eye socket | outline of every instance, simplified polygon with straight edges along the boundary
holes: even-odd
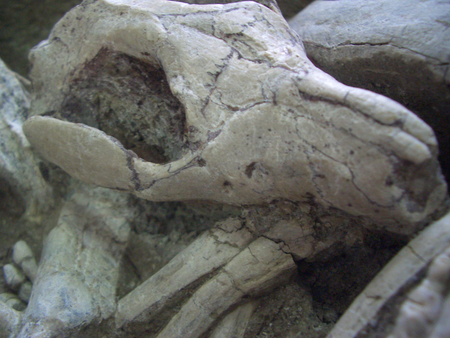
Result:
[[[70,79],[69,92],[57,113],[47,114],[54,117],[77,123],[82,123],[99,129],[119,140],[128,149],[134,151],[137,155],[145,160],[156,163],[167,163],[181,158],[185,145],[183,136],[185,124],[185,115],[184,108],[177,98],[172,94],[164,72],[161,68],[156,67],[152,64],[125,54],[102,48],[94,58],[83,65],[81,70]]]

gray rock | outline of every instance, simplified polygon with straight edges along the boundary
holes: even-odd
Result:
[[[302,37],[308,57],[320,68],[345,84],[371,90],[387,96],[403,104],[432,126],[439,140],[441,153],[440,160],[447,178],[450,174],[450,134],[446,131],[450,121],[449,109],[450,105],[450,72],[448,72],[450,57],[450,2],[434,0],[402,0],[398,1],[360,0],[345,0],[341,1],[316,1],[290,20],[290,25]]]
[[[38,160],[31,151],[30,146],[22,131],[22,125],[28,114],[30,104],[29,94],[19,81],[19,77],[7,68],[0,59],[0,176],[0,213],[5,213],[10,215],[19,216],[26,213],[30,216],[40,209],[44,210],[52,206],[52,190],[42,176],[39,167]]]

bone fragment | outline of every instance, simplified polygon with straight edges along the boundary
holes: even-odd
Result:
[[[197,282],[207,275],[212,274],[238,254],[253,238],[249,231],[242,227],[240,220],[229,219],[202,235],[155,274],[119,301],[115,316],[116,326],[121,327],[131,323],[147,322],[159,314],[175,295],[183,290],[187,291]]]
[[[382,270],[356,299],[340,319],[327,338],[351,338],[356,337],[363,331],[377,323],[377,316],[382,308],[387,302],[392,300],[407,283],[411,282],[420,271],[424,269],[431,260],[450,246],[450,213],[446,216],[430,225],[424,230],[394,257]],[[433,264],[429,272],[431,279],[426,279],[417,292],[433,290],[428,301],[435,299],[439,302],[441,297],[436,298],[438,292],[442,295],[443,286],[442,281],[448,272],[445,265],[448,258],[446,253]],[[433,306],[429,303],[429,307],[424,304],[423,310]],[[433,276],[440,282],[433,281]],[[446,288],[449,282],[444,282]]]
[[[280,250],[279,245],[270,240],[263,238],[259,238],[251,244],[224,267],[222,272],[207,282],[198,290],[192,296],[157,337],[164,338],[179,336],[190,338],[199,337],[207,331],[211,325],[233,305],[239,303],[244,296],[257,295],[265,289],[270,288],[285,280],[295,268],[296,266],[291,256]]]
[[[450,121],[447,113],[450,103],[449,76],[447,62],[450,51],[449,44],[441,42],[450,40],[450,34],[443,22],[449,22],[450,3],[446,1],[432,0],[400,0],[396,1],[382,0],[344,0],[342,1],[317,1],[310,5],[289,21],[291,28],[297,32],[303,41],[308,55],[318,67],[347,85],[368,89],[389,97],[406,105],[433,128],[441,145],[448,144],[450,137],[446,130]],[[449,174],[449,148],[442,146],[440,160],[447,178]]]
[[[450,334],[450,326],[448,322],[448,308],[450,300],[449,290],[450,282],[450,247],[434,259],[428,269],[427,276],[417,288],[409,293],[401,308],[393,333],[387,338],[419,338],[423,337],[436,338],[448,337]]]
[[[5,264],[3,268],[3,273],[5,280],[9,287],[16,291],[25,280],[26,278],[24,274],[17,267],[12,264]]]
[[[13,259],[14,263],[18,265],[29,279],[32,283],[35,278],[37,270],[37,266],[35,258],[31,250],[25,241],[18,241],[13,248]]]
[[[31,296],[32,288],[32,283],[28,281],[25,281],[20,287],[18,294],[18,296],[23,302],[28,303]]]
[[[128,221],[134,214],[133,209],[122,208],[126,203],[126,196],[100,188],[92,189],[80,184],[72,186],[72,196],[63,206],[57,226],[50,233],[44,244],[41,260],[29,303],[24,315],[24,325],[17,337],[23,338],[32,336],[41,337],[51,336],[60,332],[67,334],[73,330],[77,330],[95,320],[107,319],[115,311],[115,292],[121,258],[126,246],[129,229]]]
[[[2,301],[0,301],[0,337],[4,338],[10,337],[11,334],[14,333],[15,329],[19,324],[22,318],[22,313],[13,309]]]
[[[27,134],[30,142],[40,144],[47,144],[40,153],[46,158],[53,162],[58,158],[62,156],[68,159],[61,167],[74,177],[79,179],[83,179],[86,183],[96,184],[105,187],[126,190],[133,189],[132,185],[132,172],[127,166],[134,154],[126,150],[116,141],[97,129],[82,125],[70,123],[46,117],[34,117],[25,125],[24,130]],[[38,133],[34,133],[28,130],[34,126],[36,128],[42,130]],[[64,146],[67,144],[77,144],[77,150]]]
[[[216,327],[211,334],[210,338],[227,338],[231,337],[236,338],[243,338],[250,318],[258,303],[258,302],[253,301],[240,306],[225,317]]]
[[[439,317],[435,325],[430,334],[430,338],[444,338],[449,336],[450,332],[450,324],[448,320],[449,317],[450,319],[450,298],[448,294],[448,292],[443,303],[441,312]]]
[[[23,311],[26,307],[26,306],[19,298],[18,299],[16,294],[8,293],[4,293],[0,294],[0,301],[13,309],[17,311]]]

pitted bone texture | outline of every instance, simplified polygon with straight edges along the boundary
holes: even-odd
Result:
[[[344,86],[314,67],[305,55],[302,43],[280,15],[259,4],[246,2],[224,5],[191,6],[183,3],[163,1],[87,1],[67,14],[55,27],[49,38],[34,49],[30,57],[33,63],[32,77],[35,88],[33,114],[50,114],[61,109],[74,83],[90,62],[106,49],[138,59],[164,72],[171,91],[183,107],[185,115],[182,155],[180,159],[164,164],[148,162],[135,156],[115,140],[95,129],[47,118],[37,117],[28,120],[25,131],[30,141],[45,158],[59,165],[74,177],[107,187],[132,191],[140,197],[155,201],[201,199],[240,205],[267,203],[277,199],[305,202],[314,200],[323,205],[340,209],[352,215],[366,216],[396,232],[409,232],[435,210],[445,196],[446,186],[441,176],[437,159],[437,144],[431,128],[402,106],[382,96],[363,90]]]

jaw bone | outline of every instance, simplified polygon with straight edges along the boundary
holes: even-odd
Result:
[[[368,217],[397,232],[410,232],[404,224],[420,223],[438,207],[446,195],[446,185],[441,176],[437,158],[437,143],[431,128],[402,106],[382,96],[363,90],[345,86],[313,66],[306,56],[301,42],[280,15],[259,4],[246,2],[227,5],[191,6],[171,1],[152,1],[104,0],[78,7],[66,15],[55,27],[48,41],[37,46],[32,53],[34,83],[37,90],[34,112],[41,114],[60,107],[74,80],[86,64],[105,48],[137,58],[163,70],[172,94],[181,102],[185,113],[185,142],[188,146],[180,158],[165,164],[152,163],[139,158],[113,138],[94,128],[44,117],[33,117],[25,123],[24,130],[31,143],[48,160],[59,165],[74,177],[109,188],[131,191],[140,197],[154,201],[202,199],[241,205],[267,203],[277,199],[305,202],[314,200],[323,205],[340,209],[352,215]],[[56,73],[49,68],[64,63]]]

